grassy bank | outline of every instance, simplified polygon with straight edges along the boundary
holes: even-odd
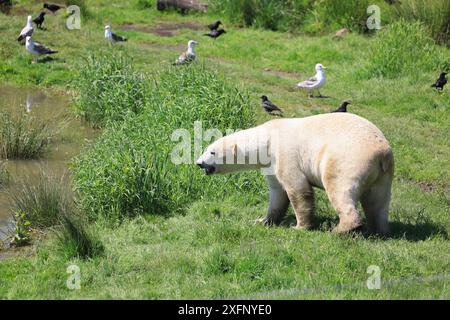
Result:
[[[36,158],[44,153],[49,142],[55,132],[54,128],[49,124],[41,120],[32,117],[28,115],[17,112],[11,112],[5,111],[0,116],[0,159],[25,159]]]
[[[273,30],[297,32],[313,34],[321,34],[335,31],[343,27],[362,33],[374,32],[367,29],[365,24],[368,18],[367,9],[370,5],[378,5],[380,22],[382,26],[392,24],[400,19],[404,19],[410,22],[420,22],[426,27],[437,42],[449,45],[450,27],[450,2],[443,0],[434,0],[430,1],[420,0],[407,0],[391,5],[387,1],[379,0],[372,1],[362,0],[350,0],[342,2],[333,0],[310,1],[266,0],[262,1],[252,0],[210,0],[211,9],[218,14],[226,17],[231,21],[247,27],[251,26]]]
[[[49,31],[36,33],[39,41],[62,48],[56,62],[30,65],[24,49],[6,42],[1,47],[0,80],[15,83],[35,82],[42,86],[70,87],[77,92],[76,111],[102,130],[100,138],[72,163],[75,190],[84,227],[79,233],[70,222],[63,225],[66,236],[48,230],[32,257],[17,257],[0,262],[0,298],[7,298],[411,298],[449,298],[450,167],[449,126],[450,120],[448,87],[440,95],[429,87],[447,62],[450,50],[435,45],[424,26],[402,21],[369,38],[352,33],[340,41],[331,41],[331,34],[311,37],[251,28],[240,29],[231,21],[216,13],[180,16],[174,12],[158,13],[134,2],[116,2],[113,9],[107,1],[86,1],[91,17],[76,34],[64,30],[61,20],[48,19]],[[267,211],[267,189],[258,173],[236,174],[224,177],[207,177],[193,165],[176,166],[167,160],[176,142],[171,140],[172,130],[183,128],[191,134],[196,120],[203,120],[203,128],[216,127],[221,130],[247,127],[272,119],[261,110],[258,99],[265,93],[285,111],[285,117],[302,117],[334,110],[343,99],[351,99],[350,111],[368,119],[382,129],[394,149],[396,170],[390,216],[392,235],[387,239],[334,235],[329,232],[337,222],[337,216],[322,190],[317,193],[316,231],[300,232],[289,228],[294,221],[292,210],[281,227],[265,228],[253,222]],[[193,23],[201,26],[220,17],[229,32],[214,43],[201,35],[205,30],[177,29],[173,37],[161,37],[150,30],[169,24]],[[327,83],[322,92],[329,98],[311,99],[289,88],[297,82],[313,74],[314,64],[320,62],[327,67]],[[174,68],[170,65],[191,38],[200,39],[197,63],[187,68]],[[107,18],[115,30],[131,39],[126,44],[109,47],[102,42],[103,23]],[[382,283],[380,291],[366,289],[367,268],[372,265],[380,266]],[[77,264],[81,273],[81,290],[71,290],[66,287],[67,268]],[[13,37],[9,24],[20,28],[24,16],[0,17],[0,28]]]

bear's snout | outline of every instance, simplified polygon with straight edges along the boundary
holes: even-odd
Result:
[[[203,161],[199,162],[198,160],[197,164],[199,167],[205,170],[205,174],[208,175],[210,175],[214,173],[216,169],[214,165],[210,165]]]

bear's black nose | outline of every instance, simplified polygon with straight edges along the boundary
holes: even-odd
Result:
[[[209,175],[214,173],[216,169],[214,165],[210,165],[202,161],[201,163],[197,163],[197,165],[201,168],[205,170],[206,175]]]
[[[204,168],[204,164],[206,163],[202,162],[201,163],[197,163],[198,166],[203,169]]]

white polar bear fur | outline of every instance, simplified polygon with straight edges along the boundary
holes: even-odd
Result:
[[[312,227],[314,208],[314,186],[325,190],[331,203],[339,215],[340,221],[334,232],[347,232],[362,226],[361,218],[356,205],[360,201],[365,212],[369,231],[384,234],[388,233],[388,212],[394,168],[394,161],[391,147],[381,131],[368,120],[350,113],[330,113],[303,118],[281,119],[272,120],[254,128],[241,131],[224,137],[211,144],[197,161],[198,165],[204,168],[209,167],[215,171],[210,173],[223,173],[272,167],[274,175],[266,175],[270,191],[270,204],[266,217],[262,220],[267,224],[279,224],[285,214],[290,202],[292,204],[296,215],[298,229],[308,229]],[[258,158],[255,162],[255,154],[268,152],[271,162]]]

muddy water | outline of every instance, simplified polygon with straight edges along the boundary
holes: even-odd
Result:
[[[5,232],[11,225],[11,207],[10,194],[14,192],[18,187],[19,183],[25,181],[31,184],[36,184],[40,175],[43,171],[47,174],[55,176],[60,176],[64,174],[68,174],[67,166],[70,159],[78,154],[82,146],[87,139],[93,138],[94,134],[93,130],[88,127],[88,125],[74,118],[70,111],[70,99],[66,96],[52,93],[30,88],[19,88],[11,86],[0,86],[0,112],[21,112],[26,113],[36,118],[42,119],[51,123],[57,128],[57,134],[50,144],[46,153],[38,160],[6,160],[6,167],[10,177],[9,183],[3,188],[0,187],[0,240],[4,240],[6,236]]]

